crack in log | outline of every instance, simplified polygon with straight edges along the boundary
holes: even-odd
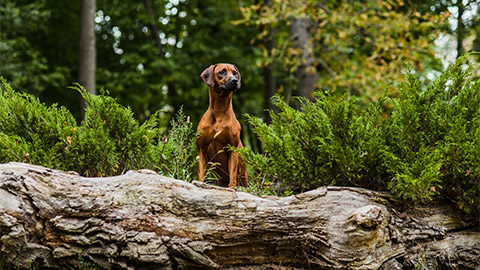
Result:
[[[470,225],[446,230],[446,234],[450,234],[455,233],[469,231],[473,230],[480,231],[480,226],[476,224],[472,224]]]

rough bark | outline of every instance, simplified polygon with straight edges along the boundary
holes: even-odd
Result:
[[[402,209],[402,203],[388,194],[356,188],[325,187],[294,196],[279,198],[260,198],[244,192],[210,186],[199,182],[189,183],[160,176],[150,171],[131,171],[121,176],[102,178],[85,178],[74,174],[21,163],[0,164],[0,249],[5,263],[25,268],[34,263],[48,267],[64,269],[91,260],[101,268],[142,269],[343,269],[406,269],[423,266],[429,269],[477,269],[480,264],[480,236],[477,222],[448,205],[421,207],[410,210]]]
[[[96,92],[95,80],[96,60],[95,24],[95,20],[96,0],[81,0],[80,28],[79,43],[79,82],[87,91],[89,93],[95,94]],[[83,118],[86,105],[83,97],[80,97],[81,112]]]

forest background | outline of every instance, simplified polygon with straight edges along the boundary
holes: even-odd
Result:
[[[142,123],[158,112],[158,126],[168,133],[170,120],[183,108],[183,114],[188,116],[188,122],[196,125],[208,105],[208,92],[199,75],[210,64],[221,62],[235,63],[242,75],[242,88],[234,97],[235,112],[243,127],[242,138],[246,147],[258,153],[264,151],[255,131],[247,122],[248,114],[266,123],[273,122],[269,110],[280,112],[283,105],[277,100],[277,107],[273,106],[271,97],[279,93],[283,102],[296,108],[303,108],[295,95],[311,100],[319,93],[354,102],[358,108],[366,108],[379,100],[384,93],[394,98],[398,95],[401,83],[411,74],[425,84],[435,80],[448,63],[471,51],[480,51],[480,16],[479,1],[369,1],[276,1],[146,0],[140,1],[94,0],[70,1],[36,0],[0,1],[0,73],[15,90],[33,94],[48,105],[56,103],[72,112],[77,123],[82,119],[81,99],[87,94],[70,89],[76,81],[85,87],[87,92],[94,93],[103,88],[120,104],[131,109],[134,118]],[[475,198],[478,187],[476,167],[473,174],[468,173],[466,182],[471,191],[467,198]],[[90,97],[90,103],[107,108],[115,108],[110,101]],[[468,56],[467,63],[478,63],[478,54]],[[436,186],[429,183],[423,188],[427,192]],[[124,130],[136,125],[127,121]],[[66,135],[63,139],[68,144],[72,138]],[[21,160],[26,155],[17,155]],[[472,72],[478,76],[478,69]]]
[[[272,109],[270,98],[276,93],[282,93],[286,98],[297,95],[312,97],[315,90],[360,96],[366,102],[377,98],[388,89],[395,94],[395,82],[405,77],[405,67],[410,65],[427,80],[431,80],[444,68],[443,64],[468,51],[480,50],[480,30],[478,1],[272,1],[215,1],[177,0],[167,1],[151,0],[135,1],[97,0],[94,17],[96,52],[95,89],[89,89],[81,82],[90,92],[104,88],[121,104],[132,109],[136,118],[142,121],[158,109],[164,112],[166,122],[182,106],[194,123],[198,122],[208,103],[208,93],[198,74],[211,63],[228,62],[236,64],[242,73],[243,88],[234,98],[234,105],[238,118],[247,113],[268,118],[265,109]],[[80,120],[80,94],[67,88],[79,80],[79,34],[81,23],[81,1],[25,0],[14,1],[0,0],[0,73],[15,89],[34,94],[48,104],[57,103],[68,108]],[[247,126],[244,135],[248,146],[255,144],[250,137]],[[96,1],[82,1],[91,4]]]

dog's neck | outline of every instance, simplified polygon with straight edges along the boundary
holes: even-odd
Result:
[[[232,100],[232,98],[233,92],[225,92],[218,89],[210,88],[209,91],[209,110],[211,110],[214,114],[219,113],[223,114],[227,111],[233,111]]]

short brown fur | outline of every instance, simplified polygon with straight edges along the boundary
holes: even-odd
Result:
[[[216,64],[207,68],[202,72],[201,76],[204,81],[209,87],[209,106],[198,125],[197,130],[198,137],[196,141],[198,152],[198,157],[197,170],[198,180],[203,181],[206,173],[206,169],[209,168],[219,177],[217,183],[222,186],[236,187],[237,186],[248,186],[245,164],[239,155],[234,151],[227,151],[226,146],[230,145],[239,148],[243,148],[240,136],[241,127],[235,116],[232,105],[232,94],[239,89],[241,85],[241,77],[237,68],[231,64]]]

